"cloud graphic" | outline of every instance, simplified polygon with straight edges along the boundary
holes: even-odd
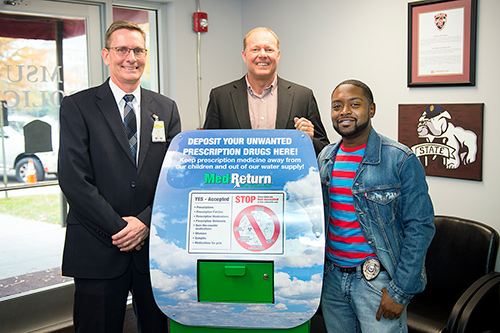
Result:
[[[300,238],[287,239],[284,245],[288,254],[280,259],[283,259],[275,263],[277,269],[281,269],[284,267],[289,267],[308,268],[317,265],[323,265],[324,261],[324,241],[312,240],[306,237],[298,237]],[[319,249],[315,251],[310,248],[313,246],[319,248]]]
[[[186,224],[187,219],[179,219],[173,218],[169,215],[166,214],[161,210],[163,207],[159,205],[155,207],[154,213],[151,217],[151,224],[156,226],[161,229],[167,229],[167,222],[168,220],[168,224]]]
[[[188,271],[195,272],[196,266],[196,262],[187,252],[184,248],[179,247],[173,243],[168,243],[156,235],[156,230],[155,225],[151,224],[150,251],[151,261],[153,261],[161,271],[178,274]]]
[[[318,170],[314,167],[310,167],[309,172],[307,176],[296,181],[287,182],[284,187],[285,192],[288,194],[288,200],[297,202],[306,212],[312,225],[313,234],[318,238],[324,233],[324,217],[321,186]]]
[[[154,213],[151,218],[151,225],[158,226],[158,227],[163,229],[165,228],[165,224],[164,221],[166,221],[166,216],[163,212],[159,211],[158,211]]]
[[[312,307],[317,306],[319,302],[319,291],[321,290],[322,282],[322,276],[318,274],[313,275],[309,281],[301,280],[295,277],[292,278],[288,273],[280,272],[275,275],[275,289],[284,303],[293,304],[307,304]]]
[[[173,294],[180,292],[186,294],[193,290],[196,294],[196,281],[189,276],[181,275],[169,275],[157,269],[153,269],[151,272],[151,279],[155,289],[162,293]],[[186,299],[188,298],[182,297],[180,297]]]

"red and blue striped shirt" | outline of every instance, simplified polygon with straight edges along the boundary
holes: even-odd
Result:
[[[326,256],[338,266],[347,268],[357,266],[369,258],[376,258],[376,255],[368,244],[360,228],[355,211],[352,189],[354,178],[365,153],[366,144],[355,148],[345,148],[342,143],[335,158],[330,185],[330,208],[329,225]]]

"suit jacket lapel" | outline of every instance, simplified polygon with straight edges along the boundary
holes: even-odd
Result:
[[[239,124],[239,128],[244,129],[251,129],[251,123],[249,113],[247,89],[245,77],[242,78],[234,83],[233,88],[229,93],[236,117]]]
[[[152,100],[148,94],[141,88],[141,129],[140,142],[138,172],[142,169],[151,143],[151,137],[153,129],[154,122],[153,117]]]
[[[107,122],[109,127],[116,138],[121,148],[126,152],[129,157],[130,161],[135,164],[125,132],[123,127],[123,123],[113,94],[109,86],[108,80],[98,88],[97,97],[97,103],[96,103]]]
[[[293,93],[290,88],[292,87],[285,81],[278,77],[278,104],[277,108],[276,129],[285,129],[290,116],[293,98]]]

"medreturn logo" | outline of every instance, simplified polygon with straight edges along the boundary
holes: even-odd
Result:
[[[245,175],[241,175],[237,173],[228,173],[224,175],[218,175],[214,173],[206,173],[204,177],[204,184],[234,184],[234,188],[240,187],[243,185],[265,185],[272,184],[272,176],[268,175],[253,175],[249,173]]]

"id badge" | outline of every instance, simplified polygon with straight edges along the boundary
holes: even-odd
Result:
[[[166,142],[166,138],[165,131],[164,121],[156,120],[154,122],[152,134],[152,142]]]

